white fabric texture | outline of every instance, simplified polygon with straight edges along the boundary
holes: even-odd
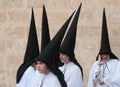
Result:
[[[79,67],[75,64],[72,62],[67,63],[69,64],[65,64],[61,67],[58,68],[63,72],[65,78],[66,84],[67,82],[67,87],[83,87],[83,83],[81,71]]]
[[[51,72],[45,76],[43,80],[43,85],[40,87],[61,87],[61,85],[57,77],[55,76],[57,75],[55,75]]]
[[[30,83],[32,83],[32,78],[34,77],[35,69],[31,66],[30,65],[24,73],[19,83],[15,85],[17,86],[15,87],[30,87]]]
[[[104,63],[100,65],[98,65],[98,61],[95,62],[92,67],[89,74],[88,87],[120,87],[120,82],[120,78],[119,78],[120,76],[118,77],[117,75],[119,71],[120,73],[120,68],[119,70],[120,66],[119,61],[116,59],[110,59],[110,60],[105,63]],[[101,80],[101,78],[104,82],[104,84],[102,85],[99,84],[99,80]],[[119,85],[119,86],[112,86],[116,84],[116,81]],[[117,80],[118,78],[119,80],[119,84],[117,81]]]

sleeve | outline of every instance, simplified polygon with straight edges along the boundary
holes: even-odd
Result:
[[[72,71],[74,72],[70,73],[73,74],[69,76],[67,83],[67,87],[83,87],[83,83],[82,76],[81,72],[79,68],[76,69]]]
[[[120,60],[117,64],[115,72],[113,76],[112,83],[113,87],[120,87]]]
[[[94,79],[93,81],[93,75],[92,70],[90,70],[88,82],[88,86],[86,87],[94,87],[94,81],[93,83]]]
[[[92,67],[89,74],[88,85],[88,87],[94,87],[98,81],[99,80],[101,71],[101,67],[96,63],[98,62],[95,62]]]

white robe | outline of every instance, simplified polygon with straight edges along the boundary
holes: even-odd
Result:
[[[31,67],[30,65],[24,73],[19,83],[15,85],[17,86],[15,87],[30,87],[30,85],[31,81],[34,76],[35,70],[32,66]]]
[[[62,87],[57,77],[55,76],[57,75],[55,75],[51,72],[46,75],[45,76],[42,82],[44,83],[42,83],[43,85],[39,87]]]
[[[34,76],[32,80],[31,85],[30,87],[40,87],[43,79],[45,75],[41,73],[37,72],[39,71],[37,69],[36,72],[35,71]]]
[[[66,84],[67,82],[67,87],[83,87],[83,83],[81,71],[79,67],[75,64],[73,62],[69,62],[71,63],[65,64],[61,67],[58,68],[63,72],[65,78]]]
[[[110,60],[105,63],[104,63],[100,65],[98,65],[98,61],[95,62],[92,67],[89,74],[88,87],[120,87],[120,85],[118,86],[112,86],[115,84],[113,80],[111,79],[115,78],[116,80],[115,76],[116,78],[116,74],[118,71],[117,66],[118,68],[118,62],[120,62],[116,59],[110,59]],[[102,85],[99,84],[99,81],[101,78],[104,82],[104,84]]]

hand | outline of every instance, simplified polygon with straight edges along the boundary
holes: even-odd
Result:
[[[99,83],[100,85],[104,85],[104,81],[103,80],[99,80]]]
[[[100,66],[101,62],[101,57],[102,56],[98,55],[98,63]]]

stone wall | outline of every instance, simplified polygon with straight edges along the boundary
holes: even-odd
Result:
[[[37,28],[39,38],[39,42],[40,44],[41,23],[42,11],[42,7],[43,3],[46,7],[46,11],[47,10],[49,24],[51,37],[53,37],[58,30],[71,13],[76,9],[77,9],[81,2],[82,2],[81,14],[80,15],[78,25],[78,29],[77,36],[75,53],[77,59],[83,68],[84,72],[84,81],[85,87],[87,87],[87,83],[89,71],[92,65],[96,58],[96,56],[99,51],[101,34],[102,18],[102,13],[104,6],[106,9],[106,13],[108,25],[108,29],[111,47],[113,52],[119,57],[120,57],[120,50],[119,52],[120,46],[120,16],[120,0],[0,0],[0,87],[15,87],[16,72],[21,63],[22,63],[26,47],[30,22],[31,11],[31,7],[33,7],[35,14],[35,20]]]

